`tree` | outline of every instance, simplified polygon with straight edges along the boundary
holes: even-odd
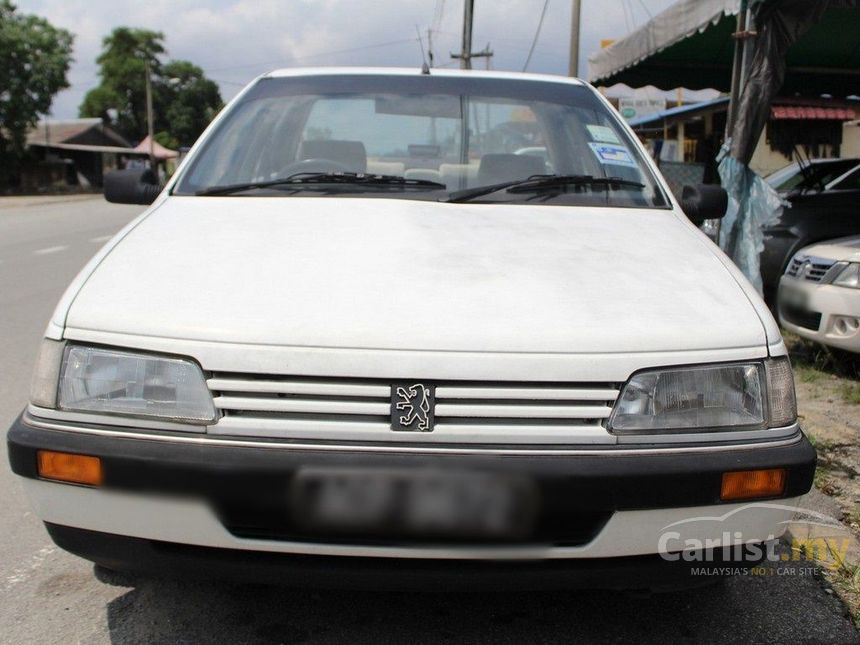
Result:
[[[101,84],[88,92],[80,108],[80,116],[97,116],[107,119],[111,109],[117,111],[116,128],[130,140],[142,140],[147,133],[145,85],[147,59],[151,70],[156,140],[168,147],[192,144],[222,106],[222,102],[217,84],[205,77],[202,69],[187,61],[175,60],[162,64],[158,57],[165,52],[162,33],[119,26],[104,40],[102,53],[97,60],[100,67]]]
[[[103,51],[96,60],[100,68],[101,84],[87,93],[79,110],[82,117],[101,117],[107,121],[109,110],[117,110],[116,129],[128,138],[134,140],[144,138],[146,130],[146,64],[148,60],[153,78],[158,76],[161,65],[157,56],[164,53],[163,33],[125,27],[117,27],[103,41]]]
[[[46,20],[36,16],[19,14],[10,0],[0,0],[0,183],[8,183],[16,176],[26,152],[26,134],[38,121],[39,115],[47,113],[57,92],[69,86],[66,76],[72,60],[73,35],[67,31],[54,27]]]
[[[166,128],[180,146],[191,146],[197,138],[221,108],[223,104],[217,84],[205,77],[202,69],[188,61],[173,60],[163,66],[157,92],[158,102],[163,109],[156,120],[158,129]]]

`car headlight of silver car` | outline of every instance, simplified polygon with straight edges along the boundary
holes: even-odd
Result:
[[[789,426],[796,421],[796,404],[792,371],[787,357],[762,361],[647,370],[634,374],[624,386],[610,418],[610,429],[617,434],[639,434],[667,432],[746,429]]]
[[[830,284],[838,286],[860,289],[860,263],[854,262],[849,263],[841,262],[834,266],[830,273],[835,276]]]
[[[46,341],[34,377],[31,399],[34,404],[70,411],[152,418],[180,423],[205,424],[213,422],[216,417],[216,411],[202,371],[198,365],[191,360],[103,348],[74,345],[65,346],[59,371],[59,387],[54,383],[54,393],[50,389],[50,372],[57,372],[49,364],[56,359],[58,343]],[[51,405],[53,397],[57,406]]]

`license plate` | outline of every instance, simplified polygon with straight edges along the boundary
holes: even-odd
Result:
[[[809,297],[807,292],[800,288],[790,285],[783,284],[780,285],[778,297],[780,304],[787,308],[806,310],[807,308]]]
[[[304,531],[319,535],[349,535],[386,538],[407,537],[413,539],[521,539],[531,534],[536,514],[536,490],[533,482],[525,478],[502,476],[488,473],[454,472],[431,470],[391,471],[352,469],[303,469],[295,477],[289,490],[295,523]]]

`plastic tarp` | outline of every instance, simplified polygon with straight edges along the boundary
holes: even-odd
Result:
[[[762,281],[760,270],[759,256],[763,249],[763,228],[778,217],[781,213],[783,204],[779,196],[772,187],[746,165],[731,157],[725,156],[720,163],[718,168],[722,185],[728,191],[729,201],[727,212],[721,223],[719,245],[731,258],[760,293],[762,293]]]
[[[752,154],[771,112],[771,102],[782,85],[786,68],[785,55],[790,46],[819,19],[830,0],[759,0],[751,5],[758,35],[746,43],[752,48],[751,62],[745,75],[737,110],[737,118],[728,143],[728,155],[724,154],[719,166],[721,182],[729,195],[729,208],[721,228],[720,245],[761,293],[762,287],[759,259],[763,246],[763,227],[780,215],[783,205],[777,193],[748,167]]]

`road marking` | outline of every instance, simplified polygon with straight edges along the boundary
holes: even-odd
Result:
[[[67,245],[63,245],[59,246],[49,247],[34,251],[34,254],[39,255],[46,255],[55,253],[63,251],[69,248]]]
[[[103,236],[95,237],[88,240],[92,243],[103,243],[112,238],[114,236],[112,235],[105,235]]]

